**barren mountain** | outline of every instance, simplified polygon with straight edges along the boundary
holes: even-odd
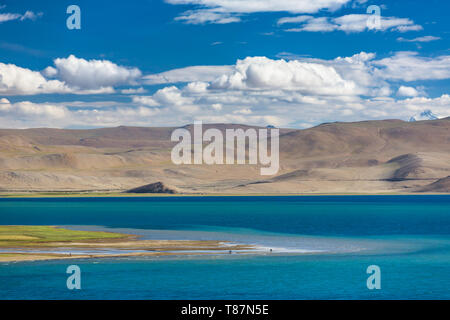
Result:
[[[450,118],[437,120],[406,122],[398,120],[370,121],[350,123],[329,123],[305,130],[280,129],[280,170],[275,176],[261,176],[258,165],[175,165],[171,162],[170,153],[175,143],[170,141],[171,132],[177,128],[154,128],[124,127],[81,130],[51,129],[0,129],[0,190],[4,192],[43,191],[124,191],[160,182],[175,189],[180,193],[372,193],[399,192],[448,192],[448,188],[431,188],[433,183],[450,175]],[[251,127],[240,125],[212,124],[203,126],[203,130],[214,127],[220,130],[241,128],[245,130]],[[183,127],[192,131],[192,125]]]

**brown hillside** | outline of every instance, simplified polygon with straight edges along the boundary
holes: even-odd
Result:
[[[450,118],[430,121],[406,122],[398,120],[368,121],[349,123],[329,123],[305,130],[280,129],[280,170],[276,176],[261,176],[259,167],[254,165],[174,165],[170,159],[170,152],[174,143],[169,140],[174,128],[155,128],[125,127],[79,130],[53,129],[44,128],[20,130],[10,129],[0,129],[0,189],[4,191],[77,191],[81,190],[102,191],[123,191],[161,181],[173,186],[178,192],[227,193],[347,193],[414,192],[437,180],[450,175]],[[247,129],[252,127],[240,125],[211,124],[202,126],[204,130],[213,127],[221,130],[238,128]],[[192,125],[187,125],[187,129],[192,131]]]

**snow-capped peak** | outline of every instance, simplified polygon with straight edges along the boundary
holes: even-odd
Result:
[[[430,110],[426,110],[422,112],[411,117],[409,121],[411,122],[427,120],[436,120],[440,118]]]

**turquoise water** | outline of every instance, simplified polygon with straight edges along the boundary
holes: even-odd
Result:
[[[122,231],[137,233],[145,239],[214,239],[253,244],[263,248],[273,248],[273,254],[265,251],[257,255],[231,255],[221,256],[132,259],[127,258],[13,263],[0,263],[0,298],[5,299],[450,299],[450,196],[315,196],[311,197],[256,197],[96,198],[50,199],[0,199],[0,224],[19,224],[62,225],[77,229]],[[82,290],[71,291],[66,288],[66,267],[75,263],[82,269]],[[366,268],[370,265],[378,265],[381,269],[381,290],[368,290]]]

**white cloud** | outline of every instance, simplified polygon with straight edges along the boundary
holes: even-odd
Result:
[[[211,81],[224,74],[231,74],[233,71],[232,67],[228,66],[192,66],[190,67],[180,68],[156,74],[147,75],[143,77],[143,82],[149,85],[161,84],[189,82],[204,81]]]
[[[358,91],[357,85],[352,81],[346,81],[339,75],[333,67],[321,64],[296,61],[274,60],[263,57],[249,57],[243,60],[238,60],[235,67],[235,72],[230,75],[224,75],[217,79],[211,83],[211,89],[266,90],[295,90],[301,93],[316,94],[334,94],[338,95],[353,94]]]
[[[423,30],[423,28],[422,26],[413,24],[414,25],[401,25],[396,28],[399,32],[419,31]]]
[[[209,81],[196,81],[188,83],[180,88],[172,86],[158,90],[154,95],[136,98],[132,102],[150,106],[157,106],[161,111],[159,118],[166,114],[172,114],[175,119],[180,118],[189,123],[198,118],[207,121],[222,122],[227,121],[266,125],[269,118],[271,123],[278,125],[301,126],[313,125],[325,121],[345,121],[369,119],[398,118],[407,119],[411,116],[412,102],[418,107],[420,100],[397,100],[392,97],[391,81],[398,82],[395,76],[390,78],[385,72],[385,66],[380,67],[380,63],[390,66],[386,60],[376,60],[375,54],[362,52],[349,57],[340,57],[330,60],[326,60],[301,57],[291,61],[270,59],[266,57],[250,57],[237,61],[235,65],[222,67],[226,74],[219,75],[215,71],[216,79]],[[416,88],[404,86],[395,92],[400,97],[404,96],[417,98],[424,93]],[[430,104],[438,106],[440,101],[446,101],[445,96],[440,99],[425,100]],[[179,114],[181,106],[187,108],[191,113]],[[415,57],[419,59],[440,60],[442,58],[432,58]],[[415,63],[408,67],[415,68]],[[212,65],[209,70],[215,70]],[[175,76],[174,81],[180,80]]]
[[[395,118],[407,120],[413,115],[419,112],[430,109],[433,113],[438,114],[442,117],[450,117],[450,97],[447,93],[443,95],[435,98],[415,97],[398,100],[393,99],[379,100],[374,99],[365,102],[366,108],[361,115],[367,118],[383,119],[388,118]]]
[[[391,94],[390,85],[385,80],[375,73],[375,69],[373,68],[372,63],[376,56],[374,53],[361,52],[350,57],[338,57],[332,60],[313,59],[303,58],[304,61],[318,63],[331,66],[347,81],[352,81],[357,84],[360,90],[358,94],[362,94],[372,96],[388,96]]]
[[[5,64],[0,62],[0,94],[9,95],[28,95],[58,93],[62,94],[66,93],[81,94],[102,94],[115,92],[114,86],[127,84],[131,85],[135,85],[141,76],[141,72],[136,68],[130,68],[119,66],[107,60],[91,60],[79,59],[72,55],[67,58],[62,58],[55,59],[55,67],[50,66],[39,72],[17,66],[13,64]],[[135,89],[124,89],[124,93],[143,93],[143,88]]]
[[[440,37],[432,36],[421,36],[423,37],[418,37],[411,39],[406,39],[402,37],[397,38],[397,41],[402,42],[427,42],[436,41],[441,39]]]
[[[54,67],[51,71],[46,70],[47,74],[52,73],[58,78],[65,82],[69,85],[77,88],[84,89],[93,90],[125,84],[136,84],[136,80],[141,77],[141,71],[136,68],[131,68],[120,66],[108,60],[87,60],[70,55],[68,58],[58,58],[54,60],[55,69]]]
[[[45,126],[54,127],[106,127],[123,125],[156,126],[176,126],[191,123],[195,120],[218,123],[240,123],[265,126],[271,124],[282,127],[309,127],[326,121],[356,121],[361,120],[395,118],[407,120],[413,115],[426,109],[430,109],[435,113],[443,117],[450,116],[450,95],[445,95],[435,98],[416,97],[407,99],[381,98],[364,99],[357,97],[346,100],[342,100],[335,97],[324,97],[324,104],[319,105],[300,100],[282,101],[281,96],[271,95],[264,97],[255,94],[258,103],[253,107],[241,105],[248,103],[247,99],[239,99],[241,102],[229,103],[224,103],[221,108],[215,108],[209,103],[214,97],[206,97],[204,104],[193,113],[184,113],[172,108],[154,108],[141,106],[75,109],[48,103],[17,102],[13,104],[0,99],[0,127],[7,128],[41,127]],[[240,97],[239,92],[233,92],[236,98]]]
[[[142,87],[138,87],[140,88],[134,88],[122,89],[121,92],[123,94],[137,94],[144,93],[147,91]]]
[[[167,87],[148,97],[151,105],[159,105],[162,113],[158,116],[168,113],[181,117],[187,123],[197,119],[210,122],[236,122],[261,125],[269,124],[305,127],[328,121],[348,121],[391,118],[409,119],[412,111],[422,108],[427,104],[440,113],[450,105],[445,95],[439,98],[422,100],[419,96],[424,93],[420,89],[404,86],[393,92],[390,81],[397,83],[396,77],[390,77],[384,72],[385,66],[380,67],[380,63],[390,66],[385,59],[377,60],[374,53],[362,52],[349,57],[339,57],[331,60],[327,60],[299,57],[295,60],[288,61],[281,59],[275,60],[264,57],[250,57],[237,61],[235,65],[224,68],[226,74],[218,75],[215,71],[216,79],[209,81],[197,81],[191,82],[178,89],[174,86]],[[197,110],[192,109],[190,114],[177,115],[180,106],[198,106]],[[441,57],[433,58],[417,57],[422,60],[440,61]],[[394,99],[393,93],[400,97],[414,97],[414,99]],[[408,67],[415,68],[415,63]]]
[[[11,13],[0,13],[0,23],[16,20],[24,21],[25,20],[35,20],[39,17],[42,16],[42,13],[37,13],[37,14],[32,11],[27,11],[23,14]]]
[[[12,103],[5,99],[0,99],[0,124],[4,127],[24,127],[47,126],[55,127],[56,121],[62,120],[62,121],[66,120],[69,115],[69,111],[64,107],[54,105],[45,103],[41,104],[38,104],[27,101]]]
[[[197,111],[199,108],[194,103],[194,98],[189,96],[189,94],[183,94],[183,92],[175,86],[170,86],[159,90],[151,96],[132,96],[132,102],[141,105],[153,107],[170,108],[175,111],[175,110],[190,113]]]
[[[218,111],[222,110],[222,106],[223,108],[222,104],[218,103],[214,103],[216,104],[212,104],[211,106],[214,110]]]
[[[397,92],[398,97],[399,96],[408,97],[416,97],[420,94],[419,93],[415,88],[411,87],[404,86],[400,86],[400,87]]]
[[[42,73],[43,75],[50,78],[56,77],[57,73],[58,75],[58,70],[51,66],[50,66],[46,68],[42,71]]]
[[[314,13],[324,9],[332,11],[337,10],[352,0],[322,0],[318,1],[304,0],[166,0],[166,2],[175,5],[196,5],[196,9],[187,11],[175,19],[193,24],[214,23],[222,24],[226,23],[239,22],[241,14],[247,14],[261,12],[278,12],[301,13]]]
[[[19,19],[22,16],[19,14],[5,13],[1,13],[0,16],[0,23],[1,23],[5,22]]]
[[[28,20],[33,20],[33,21],[37,19],[37,18],[42,16],[43,14],[42,12],[38,13],[37,14],[32,11],[27,11],[22,15],[21,15],[20,19],[21,21]]]
[[[313,16],[305,15],[300,15],[302,16],[286,17],[280,18],[277,22],[278,25],[281,25],[291,23],[301,23],[311,19],[312,17]]]
[[[183,92],[174,86],[169,86],[171,87],[166,87],[157,91],[152,97],[154,99],[162,106],[171,107],[177,110],[184,112],[191,113],[199,110],[198,106],[194,105],[194,99],[188,95],[184,95]]]
[[[13,64],[8,64],[0,63],[0,94],[11,95],[50,93],[69,93],[70,89],[66,84],[58,80],[48,80],[43,77],[41,73],[24,68],[19,67]]]
[[[206,82],[191,82],[183,89],[192,93],[203,93],[207,91],[209,84]]]
[[[333,18],[329,17],[316,17],[308,16],[286,17],[278,20],[278,25],[297,23],[301,24],[297,27],[286,29],[289,32],[324,32],[341,31],[349,33],[363,32],[370,29],[367,22],[373,16],[368,14],[351,14]],[[411,20],[407,18],[388,17],[380,16],[380,26],[372,30],[391,31],[397,31],[401,32],[422,30],[421,26],[417,25]]]
[[[42,116],[49,117],[53,119],[59,119],[64,117],[66,113],[66,109],[62,107],[55,106],[50,104],[35,104],[30,102],[24,101],[26,102],[19,102],[12,104],[12,108],[18,113],[25,116]]]
[[[376,71],[379,76],[387,79],[409,81],[439,79],[446,79],[450,78],[450,56],[446,55],[432,58],[424,57],[420,57],[417,52],[397,52],[394,56],[375,61],[372,63],[376,66],[380,68]]]
[[[220,24],[225,24],[239,22],[242,20],[237,16],[232,16],[231,14],[222,12],[216,12],[209,10],[205,10],[191,11],[193,10],[185,12],[181,15],[175,18],[176,21],[182,21],[188,24],[203,24],[207,23]]]
[[[160,104],[154,99],[150,96],[133,96],[132,98],[132,102],[141,105],[155,107],[160,106]]]
[[[232,112],[235,114],[245,114],[245,115],[253,113],[251,112],[253,111],[249,108],[242,108],[244,109],[239,109]]]
[[[424,69],[418,71],[431,77],[443,78],[445,57],[426,58],[414,53],[397,53],[390,57],[377,60],[375,54],[362,52],[349,57],[340,57],[328,60],[300,57],[296,60],[270,59],[266,57],[248,57],[231,66],[219,66],[217,71],[213,65],[206,69],[217,75],[215,79],[209,74],[197,74],[194,78],[201,81],[179,82],[180,77],[161,78],[165,81],[178,81],[178,86],[170,85],[158,90],[154,94],[130,96],[130,102],[98,101],[94,102],[22,103],[11,104],[6,98],[0,99],[0,127],[53,126],[59,127],[136,125],[151,126],[177,126],[199,120],[207,122],[231,122],[265,126],[269,124],[291,127],[308,127],[324,122],[395,118],[407,120],[419,111],[430,109],[435,113],[444,116],[450,115],[450,98],[447,94],[434,98],[423,97],[423,89],[419,86],[408,86],[398,75],[403,74],[409,79],[415,79],[418,74],[410,74],[410,70],[414,71],[418,64],[425,64]],[[210,77],[211,81],[204,81],[204,77]],[[181,72],[184,80],[187,73]],[[225,73],[220,75],[219,69]]]
[[[185,5],[188,4],[197,5],[202,7],[213,8],[218,11],[238,13],[272,12],[290,12],[295,13],[306,12],[313,13],[323,9],[336,10],[352,0],[322,0],[318,1],[304,0],[166,0],[167,3],[174,4],[181,4]]]
[[[6,98],[0,98],[0,128],[19,128],[42,127],[62,128],[69,127],[106,127],[124,125],[138,125],[149,126],[156,123],[161,125],[165,122],[174,124],[173,119],[173,115],[169,111],[165,111],[165,115],[160,109],[141,106],[113,106],[113,104],[108,102],[108,106],[90,107],[94,103],[84,102],[85,106],[83,108],[83,102],[37,103],[26,101],[11,103]],[[156,116],[160,117],[160,122],[153,122]],[[78,107],[72,107],[68,105],[78,105]]]

